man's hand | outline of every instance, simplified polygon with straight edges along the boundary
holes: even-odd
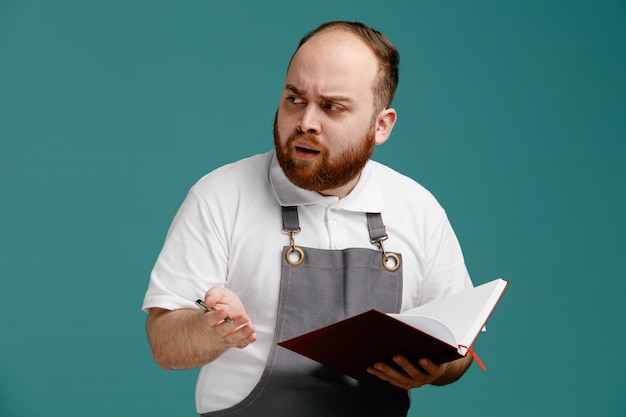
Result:
[[[467,369],[471,363],[472,358],[469,354],[467,357],[439,365],[426,358],[420,359],[417,366],[401,355],[397,355],[392,358],[396,366],[378,362],[371,367],[367,369],[368,372],[387,382],[398,387],[408,390],[429,384],[438,385],[444,385],[458,380]]]
[[[246,313],[243,304],[237,295],[225,288],[214,287],[205,294],[204,302],[212,311],[207,312],[197,309],[168,310],[157,308],[150,309],[147,322],[147,331],[153,355],[156,362],[165,369],[187,369],[201,366],[212,361],[230,348],[244,348],[256,340],[255,327]]]
[[[204,314],[203,321],[214,330],[213,335],[217,339],[216,342],[220,344],[226,349],[232,347],[243,348],[257,340],[254,325],[245,311],[243,304],[237,295],[230,290],[222,287],[214,287],[205,294],[204,302],[206,306],[212,310]]]

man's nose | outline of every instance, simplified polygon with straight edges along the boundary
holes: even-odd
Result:
[[[304,109],[302,113],[300,118],[298,127],[300,131],[304,133],[319,134],[321,131],[320,115],[316,106],[312,104],[308,104]]]

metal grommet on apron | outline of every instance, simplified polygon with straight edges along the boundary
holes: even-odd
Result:
[[[287,250],[284,256],[286,262],[292,266],[300,266],[304,261],[304,254],[303,250],[295,245],[295,234],[299,233],[301,230],[299,226],[298,212],[296,206],[291,206],[287,207],[283,207],[283,232],[290,234],[290,246]]]
[[[368,213],[366,217],[371,241],[381,249],[353,248],[338,250],[326,250],[295,246],[295,236],[300,230],[297,207],[282,207],[283,231],[290,235],[290,245],[283,248],[279,301],[273,342],[263,373],[257,385],[244,400],[230,408],[201,415],[205,417],[233,416],[240,417],[275,416],[323,417],[395,417],[406,416],[409,408],[409,392],[375,378],[359,383],[353,379],[286,349],[278,347],[276,343],[374,308],[387,312],[400,312],[402,298],[402,259],[400,254],[386,252],[381,245],[387,237],[381,213]]]
[[[401,267],[401,261],[399,256],[394,253],[386,252],[383,246],[383,241],[387,240],[388,238],[384,224],[380,213],[366,213],[367,220],[370,233],[370,241],[374,244],[378,244],[382,252],[382,266],[387,270],[391,272],[395,272]]]

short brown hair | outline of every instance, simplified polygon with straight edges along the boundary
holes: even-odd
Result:
[[[332,30],[343,30],[355,34],[369,45],[377,58],[379,63],[379,72],[373,86],[374,100],[374,108],[376,114],[385,109],[391,106],[399,80],[399,53],[392,43],[380,32],[375,30],[360,22],[338,21],[332,21],[321,25],[304,36],[301,40],[294,54],[303,44],[314,36],[320,33]]]

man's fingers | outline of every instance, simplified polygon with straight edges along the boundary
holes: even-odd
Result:
[[[249,325],[245,325],[238,328],[226,335],[224,337],[225,342],[230,346],[241,348],[243,348],[256,341],[256,334],[254,329],[251,324]]]

